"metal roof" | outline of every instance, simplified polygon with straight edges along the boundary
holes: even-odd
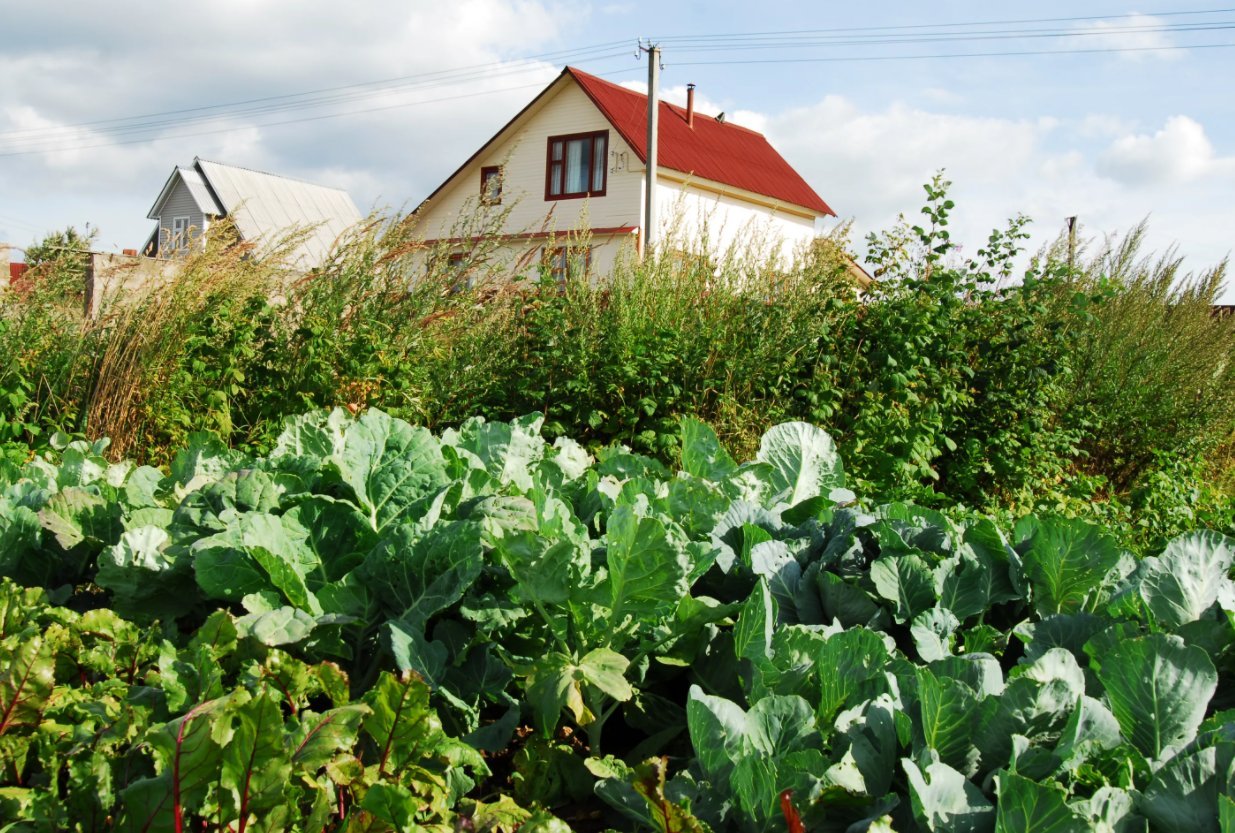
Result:
[[[818,214],[836,216],[834,212],[773,147],[763,135],[753,130],[696,113],[693,128],[687,124],[686,110],[661,100],[659,104],[658,166],[727,185],[810,210]],[[642,161],[646,163],[647,96],[568,66],[564,72],[572,77],[617,130]]]
[[[771,145],[764,136],[752,130],[696,113],[693,129],[686,124],[685,109],[660,101],[658,167],[677,171],[764,196],[823,215],[837,216],[834,212]],[[421,203],[420,208],[430,203],[503,136],[526,121],[535,110],[538,103],[550,97],[565,84],[573,81],[583,90],[646,165],[647,96],[568,66],[547,86],[444,181]]]
[[[173,171],[147,215],[149,219],[158,219],[165,203],[170,196],[177,181],[183,181],[201,213],[210,216],[220,216],[225,212],[215,199],[199,172],[193,168],[176,167]]]
[[[343,190],[282,176],[196,158],[195,166],[244,239],[258,244],[275,242],[293,230],[308,229],[308,234],[292,252],[291,262],[304,268],[311,268],[321,264],[339,237],[363,219],[349,195]]]
[[[217,217],[226,215],[232,219],[242,239],[260,245],[272,245],[296,230],[307,230],[306,235],[290,253],[289,262],[298,268],[309,269],[321,265],[337,239],[363,219],[349,195],[341,189],[319,185],[287,177],[196,158],[192,167],[176,167],[149,212],[148,218],[158,219],[164,204],[170,196],[177,182],[183,182],[203,214]]]

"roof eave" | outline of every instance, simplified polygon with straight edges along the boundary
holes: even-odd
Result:
[[[630,147],[638,159],[646,166],[646,153],[640,153],[638,140],[623,129],[619,121],[592,92],[588,85],[581,82],[577,76],[574,67],[567,66],[563,74],[570,74],[571,78],[580,89],[586,94],[593,104]],[[817,205],[803,205],[796,203],[791,203],[770,195],[761,195],[785,205],[791,205],[814,213],[821,217],[828,216],[838,216],[834,210],[802,179],[803,184],[817,201]],[[761,136],[757,131],[731,124],[730,128],[737,128]],[[677,170],[658,163],[657,170]],[[694,176],[693,172],[677,172],[689,176]],[[682,110],[673,105],[669,105],[672,110]],[[737,188],[737,186],[725,186],[731,188]],[[796,175],[796,170],[789,167]]]
[[[434,198],[444,191],[467,169],[505,134],[540,102],[553,91],[559,87],[563,78],[567,77],[571,69],[567,67],[534,98],[526,105],[448,177],[427,197],[419,204],[413,213],[418,212],[430,204]]]
[[[774,210],[782,210],[803,216],[807,215],[816,218],[838,215],[816,194],[819,205],[805,205],[747,189],[734,185],[665,166],[658,166],[658,171],[666,174],[665,179],[685,185],[691,185],[726,196],[752,203],[761,203]]]
[[[646,151],[641,153],[639,149],[639,143],[636,138],[623,129],[621,125],[613,115],[593,93],[586,84],[580,82],[573,67],[567,66],[563,71],[564,75],[569,74],[572,80],[588,97],[596,108],[619,134],[634,153],[638,159],[646,165]]]
[[[160,209],[170,194],[174,182],[179,175],[180,171],[179,166],[175,166],[169,176],[158,197],[147,214],[148,219],[157,220],[159,216]]]

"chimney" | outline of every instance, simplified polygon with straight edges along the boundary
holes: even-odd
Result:
[[[695,83],[688,83],[687,88],[686,120],[687,126],[693,129],[694,123],[694,97]]]

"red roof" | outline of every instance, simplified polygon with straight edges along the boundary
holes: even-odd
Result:
[[[685,109],[663,101],[659,103],[659,133],[658,166],[717,182],[766,196],[822,214],[836,216],[834,212],[770,144],[761,133],[696,112],[693,128],[687,125]],[[647,96],[567,66],[566,70],[613,125],[642,161],[646,163]]]

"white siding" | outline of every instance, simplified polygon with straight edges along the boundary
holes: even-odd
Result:
[[[706,181],[675,182],[662,171],[657,188],[659,237],[659,249],[704,250],[714,258],[736,257],[740,259],[776,260],[783,266],[788,266],[797,252],[816,236],[814,217],[802,216],[788,207],[757,204],[723,185]]]
[[[641,228],[643,223],[644,165],[579,86],[565,78],[560,89],[534,105],[489,148],[468,163],[420,212],[420,234],[427,240],[452,240],[490,233],[517,236],[550,232],[561,235],[579,228],[598,229]],[[775,259],[788,266],[795,252],[815,236],[815,218],[804,209],[710,181],[691,181],[685,175],[662,169],[658,183],[659,247],[696,250],[705,245],[710,255],[719,260],[731,249],[743,258]],[[583,199],[545,200],[548,137],[608,129],[609,163],[605,196]],[[592,241],[592,280],[608,275],[620,257],[634,255],[638,234],[595,235]],[[512,271],[535,273],[547,240],[517,238],[508,240],[489,261],[508,264]],[[502,206],[491,208],[480,206],[481,168],[503,166]],[[499,218],[508,211],[501,225],[483,220]]]
[[[176,182],[161,209],[159,216],[159,247],[161,256],[170,254],[169,246],[173,233],[173,220],[178,217],[188,217],[191,236],[195,238],[203,234],[207,226],[207,218],[200,209],[191,191],[179,177]]]
[[[593,229],[635,226],[639,223],[643,164],[581,89],[568,79],[560,92],[551,95],[523,118],[523,129],[515,129],[462,170],[454,183],[440,194],[422,212],[422,234],[428,239],[457,237],[461,217],[475,210],[480,193],[481,167],[503,165],[502,209],[511,208],[501,232],[509,234],[571,230],[583,225]],[[548,137],[608,129],[609,165],[605,196],[580,199],[545,200]]]

